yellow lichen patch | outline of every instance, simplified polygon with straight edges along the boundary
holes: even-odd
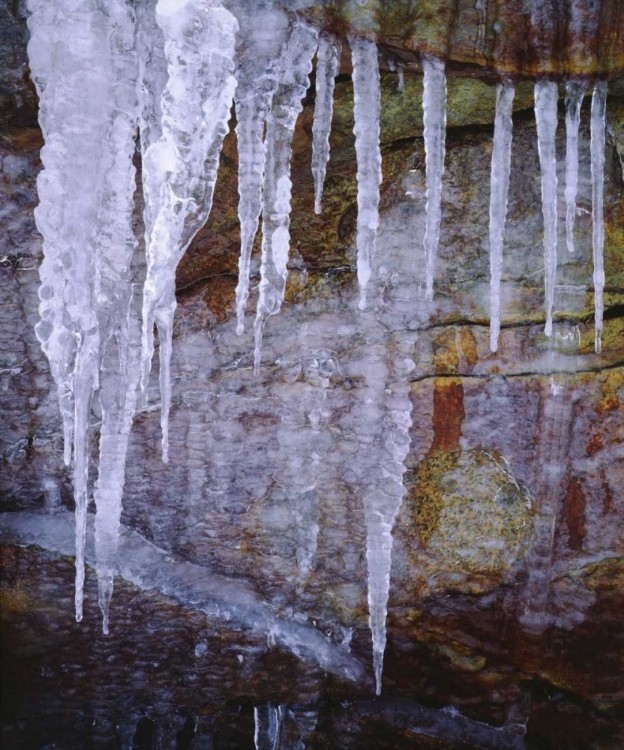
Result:
[[[621,402],[617,392],[624,384],[624,369],[617,369],[607,373],[606,377],[601,386],[601,391],[603,396],[596,405],[596,411],[599,413],[614,410],[620,407]]]
[[[484,450],[456,451],[434,451],[419,466],[409,498],[421,546],[414,546],[412,552],[416,566],[427,579],[426,587],[430,589],[445,588],[477,592],[488,589],[513,575],[517,563],[525,554],[531,530],[531,499],[528,490],[515,480],[503,458]]]

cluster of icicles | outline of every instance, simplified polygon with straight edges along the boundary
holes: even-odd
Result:
[[[88,435],[92,396],[99,388],[102,407],[99,470],[94,492],[96,508],[95,535],[99,599],[107,632],[124,482],[125,461],[139,378],[142,401],[146,404],[156,325],[159,339],[163,461],[167,462],[171,356],[176,266],[210,213],[222,143],[235,102],[239,161],[240,272],[236,293],[237,333],[243,333],[252,246],[262,218],[261,278],[255,323],[255,372],[260,366],[263,328],[269,316],[278,313],[284,299],[289,251],[291,143],[315,56],[317,62],[312,164],[316,212],[320,212],[329,148],[334,84],[341,58],[341,41],[298,16],[266,5],[238,19],[217,0],[147,0],[134,7],[126,0],[29,0],[30,64],[40,97],[40,121],[45,139],[36,221],[44,238],[38,335],[58,388],[64,431],[66,465],[73,459],[76,518],[76,620],[82,619],[85,532],[87,515]],[[380,126],[380,85],[377,44],[364,38],[351,38],[358,184],[357,272],[362,310],[375,252],[381,179]],[[446,126],[446,82],[444,61],[423,56],[426,169],[426,297],[431,300],[440,226]],[[497,350],[500,321],[500,288],[512,136],[513,83],[498,85],[491,178],[490,229],[491,279],[491,350]],[[558,92],[556,82],[540,81],[534,86],[543,200],[546,307],[546,336],[551,334],[557,234],[555,138]],[[604,275],[602,265],[603,226],[602,221],[606,83],[594,86],[591,114],[596,325],[596,351],[600,349]],[[132,163],[137,129],[140,135],[147,271],[143,294],[143,322],[141,355],[130,346],[131,258],[137,243],[131,226],[136,173]],[[566,230],[568,249],[573,252],[580,109],[586,86],[574,81],[567,84]],[[108,346],[118,351],[119,377],[100,380],[100,367]]]

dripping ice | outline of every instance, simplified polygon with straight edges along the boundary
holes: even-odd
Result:
[[[592,241],[594,270],[593,274],[595,302],[595,353],[601,353],[602,345],[601,341],[603,324],[603,293],[605,280],[604,269],[604,220],[603,215],[604,193],[605,145],[606,131],[606,110],[607,84],[603,80],[595,84],[592,98],[591,111],[591,168],[592,190]]]
[[[566,127],[566,181],[565,188],[566,210],[566,241],[568,252],[574,253],[574,232],[576,209],[576,202],[578,183],[578,139],[580,119],[580,113],[585,87],[583,83],[576,81],[569,81],[566,85],[566,94],[565,103],[566,113],[565,117]]]
[[[251,16],[243,16],[239,39],[240,55],[236,70],[237,86],[235,96],[239,166],[239,207],[238,212],[241,231],[241,245],[239,261],[239,278],[236,290],[237,330],[238,335],[243,334],[245,310],[249,292],[249,278],[252,249],[263,205],[263,186],[265,171],[265,154],[264,131],[267,116],[280,80],[280,57],[289,32],[288,18],[284,12],[274,8],[260,8]]]
[[[500,289],[503,261],[503,251],[504,233],[507,208],[510,171],[512,138],[512,116],[515,87],[509,83],[497,85],[496,108],[491,170],[490,217],[489,237],[490,247],[490,351],[495,352],[498,348],[498,340],[500,328]]]
[[[292,151],[291,142],[294,134],[297,118],[303,107],[302,101],[308,88],[312,62],[318,43],[318,29],[302,19],[296,17],[282,58],[279,82],[267,120],[266,131],[266,172],[264,180],[263,195],[261,275],[256,318],[254,326],[255,347],[254,352],[254,370],[258,375],[261,361],[263,331],[267,318],[280,312],[285,293],[290,243],[289,227],[290,223],[291,197],[290,163]]]
[[[173,319],[176,306],[175,291],[175,274],[178,263],[195,235],[207,221],[211,208],[222,142],[226,132],[235,85],[234,70],[235,35],[239,27],[235,17],[216,0],[209,5],[201,0],[187,0],[177,3],[172,0],[160,0],[156,7],[156,20],[163,34],[168,76],[162,95],[162,128],[160,138],[148,145],[143,156],[143,179],[148,235],[146,239],[147,271],[143,294],[143,320],[141,366],[141,390],[143,407],[147,405],[149,377],[154,347],[154,325],[158,327],[159,341],[162,446],[163,462],[168,462],[168,421],[171,399],[170,365],[172,349]],[[149,89],[144,87],[144,93],[149,97]]]
[[[333,34],[323,32],[320,36],[317,57],[316,86],[316,96],[313,125],[313,142],[312,171],[314,179],[315,197],[315,213],[320,215],[324,183],[330,151],[329,140],[332,122],[335,79],[339,71],[341,48],[341,44]]]
[[[96,548],[99,591],[105,632],[108,626],[108,604],[112,590],[111,562],[115,555],[125,463],[124,437],[129,433],[134,405],[129,364],[130,261],[136,243],[131,228],[134,169],[132,162],[137,111],[135,70],[136,62],[131,43],[133,28],[128,6],[121,0],[110,2],[108,15],[94,20],[76,10],[74,3],[59,1],[51,12],[44,2],[31,0],[29,58],[40,98],[40,121],[46,144],[41,153],[45,168],[38,181],[40,204],[36,211],[37,224],[44,238],[44,259],[41,266],[40,311],[42,319],[36,330],[58,386],[65,439],[65,463],[69,463],[73,451],[73,476],[76,513],[76,620],[82,620],[90,416],[93,393],[99,388],[103,411],[100,447],[100,470],[96,486]],[[100,364],[112,339],[116,338],[119,378],[100,383]],[[64,56],[56,53],[68,34],[89,35],[91,45],[70,47]],[[73,210],[57,211],[58,195]],[[74,110],[67,106],[68,99],[77,103]]]
[[[446,82],[444,62],[435,58],[424,56],[422,62],[424,77],[423,112],[426,170],[426,224],[424,242],[426,265],[426,298],[432,301],[435,263],[439,242],[441,215],[442,178],[444,170],[446,123]]]
[[[535,108],[537,128],[538,146],[541,175],[542,207],[544,226],[545,303],[546,322],[544,331],[546,336],[552,336],[552,324],[554,289],[557,266],[557,197],[556,146],[555,139],[557,124],[558,84],[550,81],[538,81],[535,85]]]
[[[371,275],[372,263],[376,250],[376,238],[379,221],[380,184],[382,180],[380,142],[380,104],[381,98],[377,45],[365,39],[355,38],[350,41],[353,66],[354,116],[355,123],[354,132],[356,137],[357,177],[358,188],[357,195],[358,210],[357,223],[357,274],[360,291],[359,307],[363,310],[366,306],[366,288]]]

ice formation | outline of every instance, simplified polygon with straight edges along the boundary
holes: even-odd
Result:
[[[422,62],[424,77],[423,116],[426,163],[426,225],[424,242],[426,261],[426,298],[432,301],[435,263],[439,241],[441,217],[442,178],[444,170],[446,123],[446,82],[444,62],[435,58],[424,56]]]
[[[280,705],[268,704],[254,708],[254,720],[255,724],[254,737],[254,741],[256,750],[279,750],[280,744],[280,731],[283,718],[284,707]]]
[[[537,128],[539,157],[541,172],[542,208],[544,223],[545,304],[546,321],[544,330],[546,336],[552,335],[552,324],[554,289],[557,266],[557,196],[556,145],[555,138],[557,126],[558,84],[552,81],[540,80],[535,83],[535,109]]]
[[[607,84],[603,80],[595,84],[592,98],[591,113],[591,164],[592,186],[592,241],[594,270],[593,274],[595,303],[595,353],[601,353],[601,342],[603,323],[603,292],[605,280],[603,255],[604,249],[604,222],[603,217],[604,183],[606,112]]]
[[[320,36],[317,57],[316,84],[316,96],[313,127],[313,143],[312,172],[314,177],[315,193],[315,213],[320,214],[324,183],[330,152],[329,138],[331,129],[333,110],[333,102],[335,79],[339,71],[341,51],[341,45],[338,39],[332,34],[323,31]]]
[[[136,60],[132,42],[133,27],[128,5],[122,0],[111,1],[106,15],[99,12],[96,1],[84,3],[89,13],[80,12],[72,2],[61,0],[54,5],[31,0],[29,57],[40,98],[40,122],[46,143],[42,151],[43,170],[38,181],[40,203],[36,211],[37,225],[44,238],[44,258],[40,270],[40,321],[36,330],[57,383],[64,426],[66,464],[70,461],[73,440],[74,494],[76,509],[76,620],[82,620],[90,413],[93,394],[100,386],[100,364],[113,337],[116,341],[119,377],[102,384],[103,420],[100,445],[100,472],[96,486],[98,569],[101,602],[106,630],[108,605],[112,584],[108,561],[115,550],[125,463],[125,446],[134,408],[133,393],[126,385],[129,366],[129,309],[131,298],[130,262],[136,242],[131,227],[134,169],[132,162],[136,124]],[[89,44],[66,46],[67,35],[89,40]]]
[[[260,287],[254,331],[255,336],[254,369],[257,374],[260,366],[263,328],[268,317],[280,311],[285,292],[290,241],[289,227],[290,221],[291,182],[290,177],[291,142],[294,134],[297,118],[303,107],[302,101],[308,88],[312,62],[318,43],[318,29],[302,19],[296,17],[281,62],[280,81],[267,119],[266,134],[266,172],[263,190],[262,250]]]
[[[284,299],[289,254],[291,144],[316,52],[317,68],[312,161],[316,209],[319,213],[329,154],[334,82],[339,69],[341,46],[338,39],[297,15],[264,5],[238,20],[219,0],[144,0],[133,10],[128,0],[29,0],[30,64],[40,99],[40,121],[45,140],[36,221],[44,240],[37,333],[58,389],[67,464],[72,461],[76,510],[76,617],[81,620],[87,518],[88,442],[92,396],[97,391],[102,411],[98,476],[95,485],[95,560],[105,632],[118,555],[125,462],[138,385],[146,406],[156,324],[159,337],[163,461],[168,459],[168,417],[171,400],[170,369],[176,266],[210,214],[221,150],[233,101],[236,107],[239,174],[241,248],[236,296],[237,332],[243,331],[252,247],[262,215],[261,277],[255,327],[254,370],[259,371],[263,330],[268,317],[279,312]],[[394,525],[405,491],[403,480],[411,425],[408,377],[414,340],[408,336],[389,362],[380,343],[369,343],[350,420],[371,440],[353,471],[359,475],[367,530],[368,601],[377,694],[381,689]],[[357,158],[357,271],[361,309],[366,308],[366,293],[376,249],[381,181],[380,86],[377,45],[368,39],[352,37],[355,143]],[[425,258],[426,300],[432,300],[435,264],[440,233],[446,121],[445,62],[423,55],[424,90],[423,105],[426,177]],[[503,82],[497,90],[490,201],[491,324],[490,347],[496,352],[500,325],[500,288],[512,141],[513,84]],[[552,333],[553,298],[557,259],[557,183],[555,149],[558,84],[543,80],[534,85],[544,221],[546,336]],[[591,117],[591,145],[596,351],[600,351],[603,311],[603,208],[606,82],[594,86]],[[131,225],[135,179],[133,158],[137,129],[140,135],[147,272],[142,298],[143,331],[132,314],[132,260],[136,242]],[[573,251],[578,171],[578,135],[583,85],[572,81],[567,84],[566,235],[568,250]],[[302,534],[297,558],[301,585],[310,574],[319,531],[313,500],[315,463],[299,474],[300,494],[293,512]],[[556,437],[567,430],[569,406],[556,389],[544,404],[548,425],[557,453],[543,456],[546,473],[544,493],[556,499],[554,477],[565,441]],[[549,515],[538,534],[537,561],[527,587],[537,604],[526,616],[530,628],[542,627],[543,608],[537,593],[546,574],[553,521]],[[256,708],[256,747],[277,747],[283,715],[281,706]],[[278,638],[298,653],[306,652],[299,635],[280,623]],[[318,633],[319,663],[329,670],[334,657]],[[326,395],[322,391],[308,416],[316,431]],[[175,591],[181,574],[176,568],[166,590]],[[316,367],[332,358],[319,355]],[[402,90],[403,66],[397,67]],[[66,45],[69,36],[82,43]]]
[[[511,157],[512,135],[512,117],[515,88],[511,82],[497,85],[496,110],[494,128],[494,138],[492,156],[490,196],[490,224],[489,231],[490,253],[490,350],[496,353],[498,346],[498,339],[500,328],[500,287],[502,274],[504,234],[507,209]]]
[[[245,309],[249,293],[249,278],[252,249],[263,205],[262,191],[265,171],[265,153],[264,132],[266,120],[280,79],[280,57],[289,32],[288,16],[276,8],[261,7],[251,16],[243,16],[238,46],[239,51],[236,71],[237,85],[235,96],[239,165],[239,218],[241,230],[241,243],[238,284],[236,290],[237,330],[238,335],[243,334]]]
[[[148,146],[143,156],[143,181],[146,210],[146,234],[147,271],[143,294],[143,321],[141,367],[141,389],[143,406],[147,405],[149,376],[154,348],[154,325],[158,327],[159,341],[162,446],[163,462],[168,462],[168,420],[171,398],[170,365],[175,307],[175,272],[179,262],[196,233],[207,221],[212,203],[222,142],[226,133],[236,81],[233,75],[236,33],[238,29],[237,19],[216,0],[159,0],[156,9],[156,20],[163,33],[168,79],[162,94],[162,131],[159,139]]]
[[[574,230],[576,210],[576,202],[578,182],[578,139],[580,119],[580,112],[585,89],[585,85],[579,81],[569,81],[566,85],[566,95],[565,102],[566,114],[565,118],[566,124],[566,179],[565,188],[566,210],[566,240],[568,252],[574,253]]]
[[[354,112],[356,144],[358,192],[357,197],[358,206],[357,229],[357,274],[360,291],[359,307],[363,310],[366,306],[366,288],[372,272],[372,263],[376,249],[376,238],[379,221],[378,209],[380,197],[380,187],[382,179],[380,143],[380,86],[377,45],[365,39],[355,38],[350,41],[353,65]]]

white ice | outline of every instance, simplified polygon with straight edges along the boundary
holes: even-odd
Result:
[[[446,101],[447,97],[445,67],[444,61],[424,55],[422,62],[424,75],[423,112],[426,177],[426,226],[424,240],[426,263],[426,298],[432,301],[435,264],[439,241],[441,218],[442,178],[444,170],[446,123]]]
[[[73,437],[74,495],[76,510],[76,620],[82,620],[89,443],[89,425],[92,395],[99,386],[100,361],[112,336],[122,338],[127,327],[130,292],[129,264],[135,244],[130,221],[134,183],[132,160],[137,115],[133,23],[129,8],[123,0],[111,0],[107,14],[100,13],[97,1],[85,0],[79,8],[69,0],[60,0],[54,4],[30,0],[30,65],[40,98],[40,122],[46,144],[41,152],[44,169],[38,180],[40,203],[36,211],[37,226],[44,238],[44,259],[41,266],[40,308],[41,322],[35,327],[58,387],[65,438],[65,463],[69,463]],[[123,460],[119,473],[111,477],[111,482],[123,485]],[[67,45],[67,39],[85,40],[89,43]],[[98,512],[103,513],[107,503],[99,503]]]
[[[314,179],[315,193],[315,213],[320,215],[325,176],[330,154],[329,138],[331,130],[335,81],[339,71],[341,51],[341,43],[332,33],[324,32],[320,36],[317,57],[316,82],[316,97],[313,124],[313,142],[312,171]]]
[[[545,336],[552,336],[552,319],[554,288],[557,266],[557,193],[556,148],[555,138],[557,126],[558,85],[554,82],[541,80],[535,83],[535,109],[537,126],[538,146],[541,174],[542,206],[544,226],[545,302],[546,321],[545,326]]]
[[[156,20],[164,35],[168,74],[168,80],[162,95],[162,135],[145,151],[143,163],[143,181],[146,212],[151,218],[151,229],[147,244],[147,273],[144,287],[141,377],[142,404],[147,405],[149,378],[154,347],[154,324],[159,331],[162,450],[163,462],[168,462],[168,418],[171,400],[170,364],[172,347],[173,319],[176,306],[175,289],[175,269],[191,241],[207,220],[211,209],[222,142],[226,133],[235,86],[234,69],[235,36],[239,26],[235,18],[218,0],[185,0],[176,3],[171,0],[159,0],[156,9]]]
[[[515,88],[510,82],[497,85],[497,91],[493,146],[491,168],[489,241],[490,245],[490,351],[495,352],[498,348],[498,340],[500,329],[500,289],[503,261],[504,234],[508,200],[512,139],[512,117]]]
[[[578,183],[578,139],[581,107],[585,90],[585,85],[579,81],[567,81],[565,102],[566,114],[565,118],[566,126],[566,181],[565,188],[566,210],[566,240],[568,252],[574,253],[574,230],[576,210],[576,202]]]
[[[380,186],[382,181],[380,141],[380,112],[381,100],[377,45],[369,40],[357,37],[350,40],[353,68],[354,110],[357,165],[357,201],[358,205],[357,228],[357,274],[360,291],[359,308],[366,309],[366,288],[371,275],[372,263],[376,250],[376,238],[379,221]]]
[[[282,723],[284,711],[284,707],[280,705],[275,705],[270,703],[254,708],[254,720],[255,724],[254,733],[254,741],[256,750],[279,750],[280,744],[280,731]]]
[[[264,203],[262,228],[263,236],[259,296],[254,331],[255,336],[254,371],[259,374],[264,326],[268,317],[280,311],[285,292],[290,241],[290,206],[292,184],[290,177],[291,144],[298,116],[302,109],[302,101],[307,91],[312,62],[318,43],[318,29],[297,16],[294,21],[291,33],[283,55],[279,86],[273,98],[273,104],[267,118],[266,141],[266,171],[263,190]]]
[[[252,249],[258,226],[263,204],[262,191],[265,169],[265,154],[264,133],[266,118],[279,83],[281,54],[289,32],[288,16],[278,8],[260,7],[252,14],[241,14],[241,28],[238,40],[238,59],[236,71],[237,85],[235,96],[239,166],[239,207],[238,212],[241,230],[241,246],[239,262],[239,277],[236,290],[237,334],[243,334],[245,309],[249,293],[249,278]]]
[[[591,113],[591,168],[592,190],[592,240],[594,269],[593,274],[595,302],[595,353],[601,353],[601,341],[603,325],[603,293],[605,280],[604,267],[604,222],[603,217],[605,152],[606,116],[607,83],[601,80],[595,84],[592,98]]]

